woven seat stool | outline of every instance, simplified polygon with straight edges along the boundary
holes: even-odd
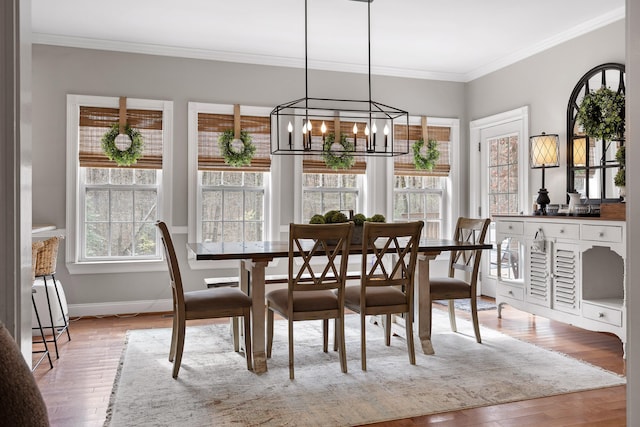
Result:
[[[35,370],[47,356],[51,370],[53,367],[50,352],[49,352],[46,338],[44,332],[35,300],[34,295],[35,290],[32,286],[32,301],[34,313],[36,317],[38,326],[37,328],[32,328],[39,330],[42,341],[36,341],[32,344],[44,344],[44,350],[32,350],[32,353],[36,354],[43,353],[32,367],[32,371],[36,371]],[[32,284],[35,280],[35,275],[37,255],[39,250],[45,245],[42,242],[38,241],[32,243]]]
[[[35,277],[43,279],[49,314],[50,326],[47,326],[43,329],[51,328],[52,336],[47,342],[53,342],[56,354],[56,358],[59,358],[58,341],[61,335],[66,332],[69,342],[71,339],[69,329],[69,324],[67,320],[68,312],[65,313],[63,304],[55,277],[57,262],[57,254],[61,237],[54,236],[42,242],[44,246],[38,250],[35,273]],[[48,276],[53,282],[53,286],[59,306],[63,325],[56,325],[53,317],[51,296],[49,292],[47,280]]]

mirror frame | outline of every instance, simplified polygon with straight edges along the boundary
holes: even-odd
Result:
[[[620,198],[607,193],[607,186],[604,178],[608,170],[620,167],[618,162],[606,160],[606,153],[612,141],[598,140],[593,141],[585,134],[576,134],[577,124],[577,113],[579,108],[578,99],[590,92],[589,82],[595,77],[601,75],[601,85],[606,86],[606,73],[613,71],[619,73],[617,92],[625,93],[625,65],[618,63],[606,63],[593,68],[583,75],[574,88],[569,99],[567,110],[567,192],[575,192],[575,173],[582,170],[587,175],[592,171],[596,173],[600,172],[601,176],[599,192],[601,198],[590,198],[589,179],[586,183],[586,191],[587,203],[597,204],[604,202],[620,202]],[[603,157],[598,164],[589,165],[588,147],[587,149],[586,162],[585,166],[574,166],[573,149],[575,139],[586,139],[587,147],[597,144],[601,144]],[[625,144],[623,139],[620,143]]]

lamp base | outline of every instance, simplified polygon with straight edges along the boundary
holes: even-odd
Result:
[[[535,213],[535,215],[547,215],[546,206],[550,203],[550,199],[548,195],[548,192],[546,188],[541,188],[538,192],[538,197],[536,201],[537,205],[538,203],[539,208]]]

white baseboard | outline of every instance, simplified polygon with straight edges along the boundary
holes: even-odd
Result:
[[[165,299],[163,300],[147,300],[137,301],[115,302],[88,304],[68,304],[69,315],[71,318],[87,316],[104,316],[120,314],[145,313],[164,312],[172,312],[172,299]]]

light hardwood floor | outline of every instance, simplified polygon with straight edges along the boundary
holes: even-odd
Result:
[[[62,339],[60,346],[60,359],[54,361],[54,368],[50,370],[47,363],[43,362],[34,373],[48,408],[51,426],[103,426],[111,391],[128,329],[171,327],[171,317],[161,314],[148,315],[75,319],[71,324],[71,342]],[[626,386],[614,387],[485,407],[405,419],[376,424],[374,426],[407,427],[434,425],[445,427],[454,426],[501,427],[514,426],[599,426],[626,426]],[[617,337],[609,334],[592,332],[524,313],[507,306],[503,311],[503,319],[497,319],[496,310],[479,312],[480,321],[484,326],[495,329],[519,339],[571,356],[620,374],[624,373],[621,343]],[[460,317],[469,317],[466,313],[460,312]]]

